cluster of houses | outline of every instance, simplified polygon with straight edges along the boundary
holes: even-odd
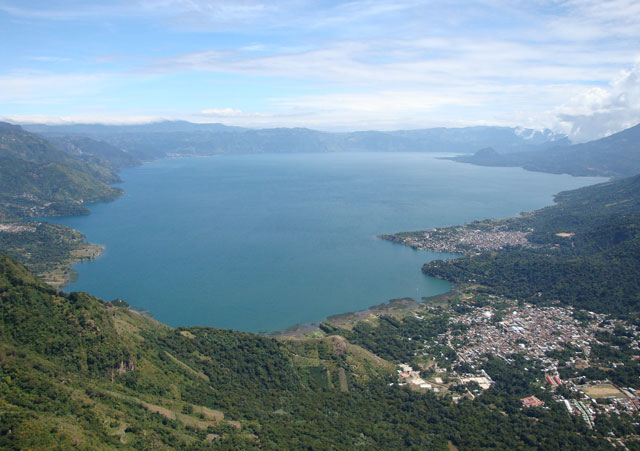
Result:
[[[439,252],[460,253],[498,250],[510,246],[530,246],[526,237],[528,232],[505,230],[502,226],[496,225],[487,229],[475,229],[469,226],[464,226],[435,229],[408,235],[407,234],[387,236],[383,237],[416,249]]]
[[[564,344],[569,344],[574,348],[579,348],[585,358],[589,356],[592,343],[596,342],[595,333],[599,329],[598,325],[606,316],[592,313],[590,322],[586,325],[574,318],[572,307],[535,307],[527,304],[523,306],[515,306],[500,314],[500,320],[496,320],[497,311],[491,306],[475,308],[471,312],[451,318],[451,323],[463,326],[462,334],[453,330],[447,331],[443,338],[455,348],[460,361],[474,363],[483,356],[489,353],[506,359],[509,355],[519,353],[528,355],[541,361],[552,369],[558,363],[557,359],[550,358],[547,353],[551,351],[564,349]],[[462,341],[462,345],[454,345]]]

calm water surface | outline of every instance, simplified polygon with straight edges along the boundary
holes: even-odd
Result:
[[[431,155],[409,154],[303,154],[295,155],[261,155],[166,159],[123,170],[121,176],[126,194],[115,202],[92,205],[90,216],[58,218],[54,221],[81,230],[91,242],[106,245],[106,252],[96,260],[75,265],[80,278],[65,291],[87,291],[104,299],[122,298],[134,306],[149,310],[157,320],[173,325],[203,325],[249,331],[274,331],[302,322],[320,321],[329,315],[358,310],[395,298],[409,296],[415,299],[448,291],[448,283],[423,276],[419,270],[423,263],[449,255],[418,251],[375,238],[376,234],[432,228],[492,217],[505,217],[551,204],[554,193],[594,183],[600,179],[532,173],[516,168],[486,168],[440,160]]]

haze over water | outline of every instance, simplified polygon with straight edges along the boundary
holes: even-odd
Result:
[[[106,252],[96,260],[75,265],[80,277],[64,291],[87,291],[106,300],[122,298],[134,306],[149,310],[157,320],[173,325],[202,325],[248,331],[272,331],[286,328],[296,323],[320,321],[330,315],[358,310],[406,295],[415,299],[448,291],[449,283],[423,276],[420,270],[422,263],[449,255],[418,251],[379,239],[374,235],[459,224],[476,219],[511,216],[551,204],[554,193],[602,181],[596,178],[582,178],[527,172],[518,168],[485,168],[436,159],[432,154],[356,154],[336,154],[254,155],[166,159],[121,171],[125,195],[114,202],[92,205],[90,216],[57,218],[52,221],[81,230],[90,242],[106,245]]]

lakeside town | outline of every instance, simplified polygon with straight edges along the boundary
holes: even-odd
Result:
[[[601,339],[622,333],[627,339],[623,350],[618,344],[612,347],[631,354],[634,361],[640,359],[640,330],[635,326],[609,316],[558,305],[541,307],[493,296],[481,297],[481,305],[475,306],[476,296],[468,294],[460,296],[460,306],[466,307],[464,314],[451,312],[448,330],[431,340],[426,340],[417,356],[432,360],[429,364],[414,368],[406,362],[398,366],[398,384],[420,391],[430,391],[439,395],[449,395],[455,403],[464,398],[475,399],[496,384],[482,367],[490,355],[511,363],[520,355],[526,363],[524,370],[530,372],[535,379],[538,389],[551,395],[554,402],[565,407],[567,414],[581,418],[589,429],[593,429],[597,417],[626,414],[636,416],[640,411],[640,394],[637,387],[622,386],[607,379],[594,379],[583,376],[567,377],[573,370],[584,370],[593,366],[600,370],[610,371],[625,364],[621,362],[610,362],[611,368],[606,368],[607,363],[593,354],[593,348],[599,346],[612,346]],[[547,404],[533,393],[520,399],[523,409],[548,408]],[[422,312],[414,311],[412,317],[423,321],[430,315],[442,315],[443,305],[427,305]],[[449,357],[442,351],[448,347],[456,357]]]
[[[379,237],[390,241],[409,246],[415,249],[435,252],[467,254],[467,253],[499,250],[507,247],[522,246],[527,247],[531,246],[526,236],[532,231],[509,230],[507,222],[499,220],[491,220],[489,221],[480,221],[465,225],[433,229],[424,231],[406,232],[389,235],[380,235]]]
[[[523,369],[533,381],[531,392],[519,399],[522,409],[548,409],[550,402],[557,403],[570,415],[583,420],[587,429],[594,429],[597,418],[625,415],[637,418],[640,413],[640,387],[637,378],[630,384],[623,384],[606,377],[625,367],[623,360],[630,359],[634,364],[640,360],[640,328],[636,325],[613,316],[562,305],[558,302],[553,305],[535,305],[499,296],[479,293],[472,288],[421,303],[406,299],[398,300],[372,310],[335,317],[327,323],[344,330],[351,330],[360,323],[379,324],[384,318],[392,318],[398,321],[407,318],[425,323],[434,318],[447,318],[447,330],[429,339],[422,340],[412,360],[397,364],[397,384],[424,393],[428,392],[450,398],[455,404],[465,399],[475,400],[497,384],[483,367],[490,358],[497,358],[510,365],[524,362]],[[620,360],[599,354],[602,349],[613,349]],[[405,336],[404,340],[415,343],[415,339]],[[318,330],[308,336],[316,336]],[[540,393],[549,394],[546,399]]]
[[[411,316],[414,320],[425,321],[435,317],[446,317],[448,322],[446,331],[430,339],[423,340],[413,359],[397,365],[397,383],[413,390],[449,397],[455,403],[480,397],[496,386],[496,382],[485,369],[488,361],[496,358],[523,371],[531,390],[518,398],[521,409],[534,411],[559,406],[570,416],[582,421],[588,430],[597,428],[596,422],[626,416],[637,426],[640,422],[640,380],[635,376],[640,358],[640,329],[634,320],[574,308],[558,300],[537,305],[483,292],[476,284],[455,289],[446,300],[428,301],[410,312],[398,310],[396,318]],[[380,236],[381,238],[420,250],[471,255],[485,251],[495,251],[515,246],[532,247],[527,237],[534,229],[513,230],[508,220],[489,220],[458,226]],[[626,449],[628,443],[636,443],[638,436],[611,436],[612,445]],[[390,308],[376,315],[395,315]],[[563,237],[574,234],[556,234]]]

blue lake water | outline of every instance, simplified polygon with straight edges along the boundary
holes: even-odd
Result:
[[[107,300],[122,298],[134,306],[150,311],[157,320],[173,325],[202,325],[248,331],[279,331],[296,323],[319,321],[334,314],[358,310],[399,297],[419,298],[448,291],[449,283],[422,276],[421,264],[447,255],[418,251],[376,238],[377,234],[453,225],[490,217],[505,217],[551,204],[554,193],[594,183],[601,179],[533,173],[516,168],[485,168],[436,159],[432,154],[340,154],[257,155],[164,159],[121,171],[125,195],[114,202],[92,205],[90,216],[57,218],[52,221],[81,230],[90,242],[106,245],[106,252],[96,260],[75,265],[79,280],[65,287],[65,291],[86,291]]]

